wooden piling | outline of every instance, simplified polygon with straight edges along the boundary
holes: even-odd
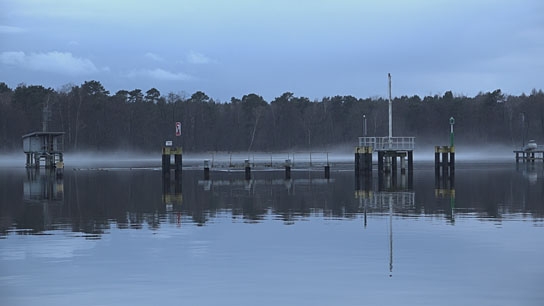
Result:
[[[163,150],[162,161],[162,170],[163,174],[169,173],[170,171],[170,165],[171,159],[170,154],[165,154]]]
[[[325,165],[324,169],[324,173],[325,179],[330,179],[330,165],[328,164],[326,165]]]
[[[437,176],[438,177],[440,173],[440,148],[439,146],[435,146],[435,176]]]
[[[435,177],[448,177],[454,174],[455,166],[455,151],[453,146],[435,146]],[[442,159],[440,158],[442,155]]]
[[[382,151],[378,151],[378,171],[379,173],[383,173],[384,171],[384,152]]]
[[[408,164],[408,171],[409,173],[413,173],[413,151],[409,151],[407,152]]]
[[[444,176],[447,176],[449,171],[449,161],[448,163],[449,157],[449,149],[447,146],[443,146],[442,149],[442,163],[441,161],[442,168],[442,172]]]
[[[247,158],[244,162],[245,168],[245,179],[247,180],[251,180],[251,170],[250,163],[248,159]]]
[[[172,169],[171,164],[171,156],[174,155],[174,161],[175,179],[176,181],[180,180],[182,172],[182,151],[181,147],[177,148],[167,146],[162,148],[162,171],[163,175],[170,174],[170,170]]]
[[[177,182],[180,178],[182,173],[182,156],[181,151],[174,153],[175,169],[175,179]]]
[[[356,147],[355,156],[355,172],[358,173],[367,173],[365,174],[371,173],[372,169],[372,159],[373,147],[369,146],[364,146],[360,147]]]
[[[291,179],[291,161],[290,159],[286,159],[285,162],[285,179],[287,180]]]
[[[393,176],[396,176],[397,174],[397,159],[398,155],[395,153],[394,153],[390,155],[391,161],[391,172]]]
[[[355,173],[357,174],[362,171],[361,166],[361,160],[360,160],[362,156],[361,155],[359,152],[359,147],[356,147],[355,158]]]
[[[205,160],[204,163],[204,180],[208,180],[210,179],[210,175],[209,160]]]

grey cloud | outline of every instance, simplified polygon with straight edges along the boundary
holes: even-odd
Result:
[[[82,75],[95,73],[99,71],[99,70],[92,61],[88,59],[75,57],[69,52],[61,52],[55,51],[43,53],[31,53],[27,54],[22,51],[8,51],[0,53],[0,63],[7,65],[12,65],[29,70],[40,71],[69,75]],[[104,68],[103,70],[108,70],[108,68]]]

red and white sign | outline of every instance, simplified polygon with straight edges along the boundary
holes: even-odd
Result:
[[[176,125],[175,131],[176,129],[176,136],[181,136],[181,122],[176,122],[175,127]]]

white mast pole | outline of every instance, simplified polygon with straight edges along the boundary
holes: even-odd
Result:
[[[392,135],[392,103],[391,84],[391,75],[392,74],[388,73],[389,85],[389,141],[391,141]]]

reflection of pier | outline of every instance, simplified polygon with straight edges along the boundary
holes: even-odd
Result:
[[[518,150],[514,150],[516,163],[520,163],[520,159],[523,162],[530,162],[534,163],[536,159],[537,160],[543,160],[544,162],[544,146],[540,145],[533,149],[531,148],[523,148]]]
[[[226,180],[199,180],[198,185],[203,187],[205,191],[209,191],[213,189],[213,187],[221,187],[225,186],[242,187],[246,190],[250,191],[254,190],[255,186],[260,185],[280,185],[284,186],[290,192],[294,192],[295,186],[300,185],[308,186],[309,185],[325,185],[334,182],[334,179],[329,179],[309,178],[305,179],[302,178],[298,179],[258,179],[242,180],[238,179]]]
[[[62,177],[57,175],[56,170],[52,168],[45,169],[35,168],[27,168],[27,178],[24,183],[23,187],[24,201],[37,202],[60,201],[64,200],[64,185]]]
[[[388,231],[389,245],[389,276],[392,277],[393,273],[393,216],[394,212],[407,212],[415,210],[415,193],[413,190],[413,176],[411,170],[406,176],[405,172],[401,174],[400,186],[396,174],[384,174],[379,171],[378,180],[378,191],[374,191],[372,177],[371,175],[367,175],[356,172],[356,178],[355,195],[359,200],[359,209],[362,209],[364,214],[364,226],[367,226],[367,212],[389,213],[389,227]]]
[[[450,199],[451,220],[452,224],[455,220],[455,173],[453,168],[450,172],[442,175],[440,175],[440,171],[435,171],[435,198],[445,198],[449,197]]]
[[[169,210],[173,208],[173,206],[181,206],[183,201],[182,189],[181,176],[176,174],[175,180],[171,180],[170,175],[170,171],[167,172],[163,172],[162,179],[163,192],[162,195],[162,201],[166,204],[166,208]]]
[[[23,201],[27,204],[21,211],[20,219],[24,224],[20,227],[26,230],[30,229],[33,232],[40,232],[50,228],[55,222],[55,217],[63,206],[64,202],[64,182],[62,176],[58,176],[55,168],[27,168],[26,171],[27,176],[23,183]]]

